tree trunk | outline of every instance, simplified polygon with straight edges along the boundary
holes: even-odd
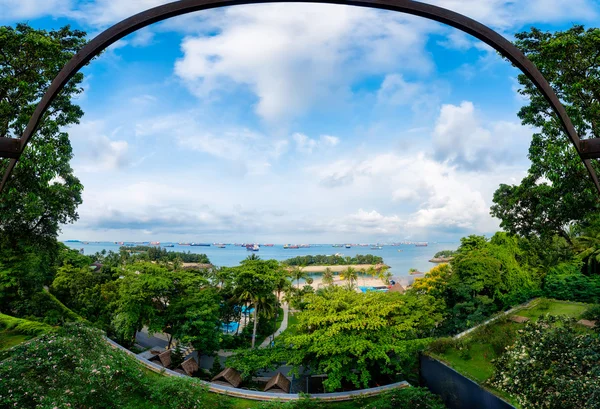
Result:
[[[168,343],[167,349],[170,349],[172,340],[172,336],[173,335],[169,334]]]
[[[253,331],[251,348],[253,349],[255,346],[256,334],[257,330],[258,316],[258,303],[255,303],[255,309],[254,326]]]

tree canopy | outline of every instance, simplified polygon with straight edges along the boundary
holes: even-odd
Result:
[[[518,78],[520,86],[519,93],[528,99],[528,104],[521,108],[518,115],[524,125],[536,128],[529,150],[530,167],[527,175],[519,185],[501,185],[494,195],[494,204],[491,208],[491,214],[501,220],[501,227],[507,231],[525,236],[537,235],[549,238],[558,233],[570,241],[567,231],[570,224],[580,222],[599,210],[598,194],[577,153],[565,134],[556,115],[541,93],[525,75],[521,74]],[[578,133],[583,138],[600,138],[600,60],[598,52],[600,48],[600,28],[585,29],[581,25],[562,32],[550,33],[533,28],[529,31],[516,34],[516,44],[537,67],[548,81],[562,102]],[[600,167],[592,160],[597,171]]]

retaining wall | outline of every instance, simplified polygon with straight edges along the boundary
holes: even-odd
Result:
[[[515,407],[492,393],[486,390],[472,380],[464,376],[440,361],[426,355],[421,355],[420,360],[420,368],[421,384],[429,388],[431,392],[441,396],[447,407],[451,409],[516,409]]]

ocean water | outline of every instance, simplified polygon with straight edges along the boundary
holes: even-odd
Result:
[[[175,243],[173,247],[167,247],[167,251],[176,251],[206,254],[214,265],[221,266],[235,266],[250,254],[255,253],[263,259],[274,259],[281,261],[297,256],[322,254],[331,255],[338,253],[344,256],[354,256],[358,254],[372,254],[382,257],[385,264],[391,267],[390,271],[396,280],[406,285],[411,283],[413,278],[408,272],[410,268],[415,268],[422,272],[426,272],[436,265],[428,261],[437,252],[443,250],[455,250],[460,243],[456,242],[449,243],[431,243],[426,247],[417,247],[413,245],[384,246],[379,250],[359,246],[348,248],[333,247],[329,244],[313,245],[309,248],[289,249],[284,249],[282,244],[271,247],[260,247],[259,252],[250,252],[244,247],[229,245],[224,248],[199,246],[181,246]],[[120,246],[111,242],[90,242],[86,245],[81,242],[64,242],[68,246],[78,250],[83,249],[84,254],[92,255],[103,250],[118,252]]]

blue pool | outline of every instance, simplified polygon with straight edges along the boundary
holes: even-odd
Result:
[[[221,330],[226,333],[234,333],[237,331],[239,324],[240,323],[234,322],[228,323],[230,324],[221,323]]]
[[[364,293],[372,291],[379,292],[388,292],[388,288],[383,288],[364,286],[359,286],[359,289]]]

